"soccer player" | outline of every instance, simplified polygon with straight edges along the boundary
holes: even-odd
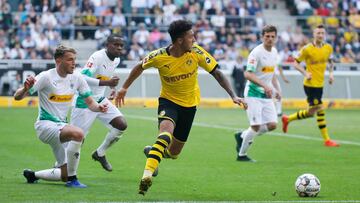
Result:
[[[24,175],[28,183],[33,183],[40,179],[54,181],[67,181],[66,186],[68,187],[83,188],[87,186],[79,182],[76,175],[68,172],[78,165],[78,156],[84,135],[83,131],[79,128],[75,126],[67,124],[66,117],[74,95],[77,92],[85,98],[85,102],[92,111],[99,112],[107,112],[107,104],[99,104],[90,96],[91,92],[85,80],[81,74],[74,71],[75,67],[76,51],[71,48],[63,46],[59,46],[55,51],[54,55],[56,66],[55,68],[42,72],[34,78],[31,76],[26,79],[23,87],[18,89],[14,96],[15,100],[20,100],[30,94],[38,93],[39,101],[39,114],[35,124],[35,128],[38,137],[42,142],[50,145],[52,149],[58,165],[51,169],[47,169],[35,172],[30,170],[24,170]],[[65,151],[62,143],[71,142]]]
[[[316,114],[317,123],[324,141],[324,145],[328,147],[337,147],[339,144],[330,139],[326,125],[324,109],[322,105],[322,98],[325,72],[328,61],[329,65],[329,84],[331,85],[334,81],[332,55],[333,49],[331,45],[324,42],[326,32],[323,25],[318,25],[313,32],[313,41],[305,46],[300,50],[299,54],[295,59],[294,67],[304,75],[304,90],[307,97],[307,101],[309,105],[309,108],[305,110],[301,110],[288,116],[283,114],[282,120],[283,128],[282,128],[285,133],[288,131],[288,124],[293,121],[312,117]],[[306,71],[300,64],[303,60],[306,65]]]
[[[247,155],[247,152],[256,135],[260,135],[272,130],[276,129],[277,123],[277,114],[273,100],[273,95],[277,99],[281,98],[277,79],[275,75],[275,71],[277,64],[278,53],[274,45],[276,41],[277,33],[276,27],[271,25],[266,25],[262,30],[262,43],[253,49],[250,53],[244,75],[247,80],[246,86],[244,92],[245,100],[248,105],[247,114],[250,126],[247,130],[235,134],[236,144],[236,149],[238,153],[237,157],[237,161],[241,161],[256,162]]]
[[[140,62],[135,66],[121,88],[116,97],[116,105],[120,106],[124,104],[124,98],[129,87],[138,76],[146,69],[152,67],[157,68],[160,76],[162,86],[159,99],[158,114],[158,120],[159,134],[156,141],[149,151],[143,175],[140,182],[139,190],[139,194],[145,194],[152,183],[152,176],[163,157],[168,158],[176,159],[181,151],[188,138],[189,134],[196,111],[196,107],[199,103],[200,97],[200,92],[197,78],[198,72],[198,66],[200,66],[210,73],[227,92],[236,104],[242,104],[246,107],[246,103],[240,98],[236,96],[230,86],[229,82],[219,69],[219,66],[214,58],[201,47],[195,43],[194,33],[190,22],[183,20],[178,20],[171,23],[168,30],[172,40],[172,44],[167,47],[161,48],[151,52]]]
[[[108,105],[108,110],[106,113],[94,112],[88,109],[83,97],[81,95],[77,97],[75,107],[72,111],[71,118],[71,124],[81,128],[84,132],[85,138],[88,133],[91,126],[97,117],[109,130],[109,131],[101,145],[92,153],[92,157],[94,160],[99,162],[106,171],[112,171],[112,167],[105,157],[106,150],[113,144],[119,140],[127,126],[126,120],[123,115],[105,96],[106,87],[110,87],[112,92],[109,97],[113,97],[115,93],[115,86],[118,84],[119,78],[114,75],[114,71],[120,62],[120,57],[124,44],[123,38],[119,35],[110,35],[106,41],[106,48],[93,53],[88,60],[82,72],[91,90],[96,101],[100,104],[107,103]]]

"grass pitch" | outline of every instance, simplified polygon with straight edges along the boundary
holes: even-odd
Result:
[[[178,160],[163,160],[160,166],[159,176],[154,179],[153,185],[144,197],[137,194],[139,181],[142,175],[145,159],[142,151],[144,146],[154,143],[157,133],[156,109],[140,108],[127,108],[121,109],[128,121],[128,128],[122,139],[108,151],[107,156],[114,169],[113,173],[104,171],[98,163],[91,160],[91,154],[102,141],[107,131],[99,122],[95,123],[82,148],[78,177],[89,188],[83,189],[71,189],[64,187],[64,183],[40,181],[36,184],[27,184],[22,174],[22,169],[29,168],[35,170],[50,168],[55,163],[50,147],[37,139],[33,125],[37,116],[37,108],[0,108],[1,115],[0,120],[0,202],[85,202],[156,201],[256,201],[283,202],[316,201],[325,202],[329,200],[336,202],[355,200],[360,200],[360,121],[360,110],[326,110],[326,117],[331,137],[343,144],[338,148],[324,148],[315,118],[292,123],[289,127],[289,134],[282,134],[280,128],[274,132],[256,138],[248,154],[258,163],[240,163],[236,161],[234,133],[237,129],[247,128],[248,124],[245,112],[239,109],[198,109],[192,130],[188,142]],[[304,173],[313,173],[321,180],[321,191],[316,198],[299,198],[293,188],[296,177]]]

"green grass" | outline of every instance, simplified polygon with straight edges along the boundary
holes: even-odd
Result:
[[[291,123],[289,130],[290,135],[302,135],[298,138],[283,136],[278,129],[272,134],[257,137],[249,152],[250,156],[258,161],[257,163],[240,163],[236,161],[235,142],[233,135],[237,128],[247,128],[248,122],[244,111],[232,109],[199,109],[188,141],[178,160],[165,160],[161,163],[159,176],[154,179],[153,185],[145,197],[137,195],[138,185],[145,163],[142,147],[154,143],[157,132],[156,110],[144,108],[125,108],[121,110],[127,118],[129,128],[122,139],[107,152],[108,158],[115,170],[110,173],[103,170],[98,163],[91,160],[91,153],[102,141],[106,133],[105,127],[96,122],[86,140],[82,150],[78,175],[81,181],[89,186],[87,189],[67,189],[62,182],[51,182],[41,181],[36,184],[26,184],[21,171],[26,168],[37,170],[49,168],[55,163],[50,147],[37,139],[33,125],[37,115],[37,109],[33,108],[16,109],[0,108],[0,144],[0,202],[44,202],[151,201],[289,201],[360,200],[360,130],[360,110],[328,110],[326,116],[332,139],[350,142],[338,148],[324,148],[314,119]],[[296,177],[304,173],[313,173],[320,179],[322,188],[318,198],[299,198],[294,191],[294,184]],[[271,195],[276,191],[276,196]]]

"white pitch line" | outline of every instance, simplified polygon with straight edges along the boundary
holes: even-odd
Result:
[[[293,138],[300,139],[312,140],[317,141],[323,141],[323,139],[319,138],[311,137],[303,135],[298,134],[294,134],[273,132],[268,132],[267,134],[278,136]],[[214,124],[210,124],[204,123],[195,122],[194,121],[193,126],[209,128],[220,129],[232,131],[242,131],[246,129],[244,129],[236,128],[227,126],[223,126]],[[144,116],[134,115],[126,115],[126,117],[151,121],[157,121],[157,118]],[[351,141],[345,140],[334,140],[337,142],[341,144],[345,144],[352,145],[360,146],[360,143],[358,142]]]

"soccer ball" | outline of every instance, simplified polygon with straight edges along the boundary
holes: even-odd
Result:
[[[316,197],[320,191],[321,185],[319,180],[315,175],[306,173],[308,174],[306,174],[300,175],[296,180],[295,185],[295,189],[297,193],[300,197]]]

